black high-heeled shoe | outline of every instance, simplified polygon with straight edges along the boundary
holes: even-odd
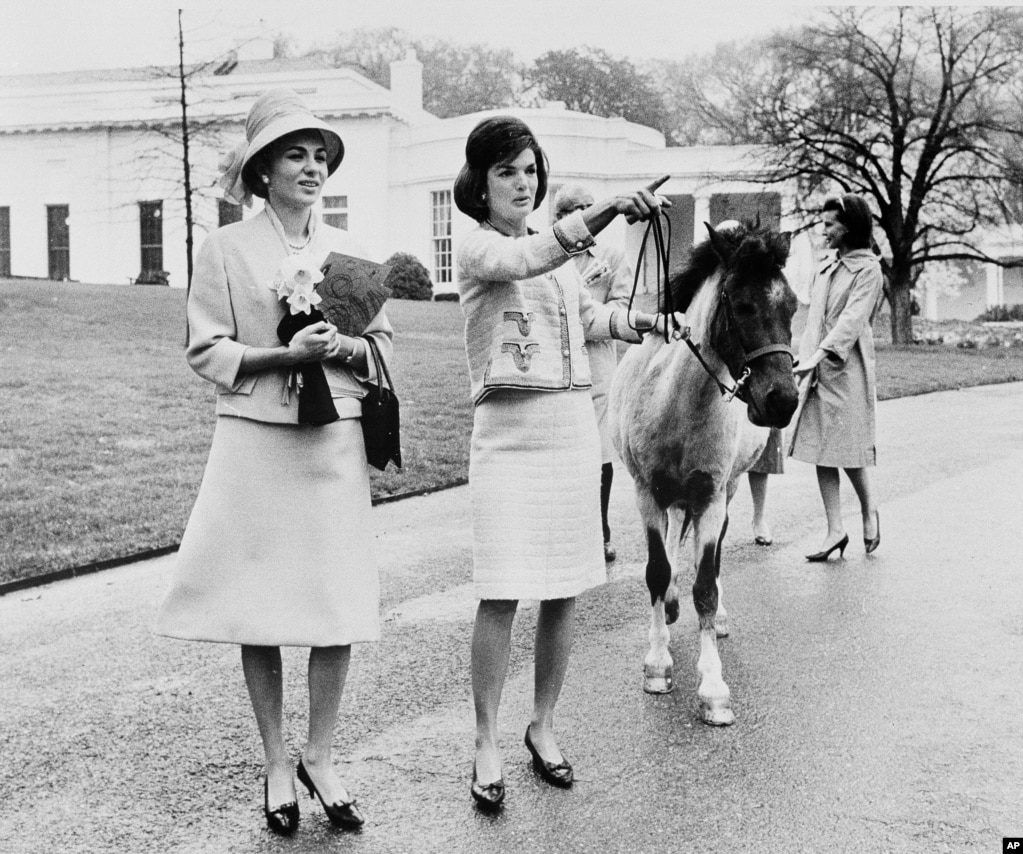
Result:
[[[268,778],[264,777],[264,813],[267,825],[270,830],[278,835],[289,836],[295,832],[298,826],[300,815],[299,807],[297,802],[289,802],[281,805],[272,810],[269,806],[268,795]]]
[[[470,792],[473,798],[480,807],[487,810],[494,810],[501,806],[505,797],[505,786],[503,778],[499,778],[496,782],[484,785],[480,784],[478,780],[476,765],[474,761]]]
[[[545,781],[552,785],[563,788],[568,788],[572,786],[574,779],[574,772],[570,763],[566,759],[559,763],[548,762],[541,757],[531,739],[529,726],[527,726],[524,742],[531,755],[534,768]]]
[[[843,538],[827,549],[812,554],[806,555],[806,560],[812,562],[820,562],[827,561],[832,552],[839,549],[840,557],[844,557],[844,548],[848,545],[849,539],[848,534],[844,534]]]
[[[297,769],[297,776],[300,782],[307,788],[310,798],[318,798],[330,822],[337,827],[348,830],[355,830],[361,828],[365,821],[357,806],[355,798],[348,802],[340,801],[330,804],[326,803],[308,773],[301,759]]]
[[[880,543],[880,534],[879,511],[875,510],[876,534],[873,539],[864,538],[864,542],[866,554],[870,554],[877,549]]]

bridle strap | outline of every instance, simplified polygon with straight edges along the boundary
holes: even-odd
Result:
[[[743,361],[739,376],[731,387],[722,382],[700,352],[700,343],[691,341],[688,328],[680,330],[674,315],[674,302],[669,282],[671,229],[671,220],[662,212],[649,220],[640,247],[635,269],[633,286],[626,315],[631,317],[633,304],[638,288],[640,268],[644,261],[647,242],[652,233],[655,252],[655,279],[657,286],[657,304],[666,316],[664,335],[665,344],[675,340],[683,340],[723,396],[730,400],[737,396],[746,403],[743,393],[746,382],[751,374],[750,364],[756,359],[773,352],[785,352],[794,360],[793,352],[789,346],[782,344],[770,344],[746,354],[738,326],[732,315],[730,303],[726,294],[722,291],[720,299],[724,304],[730,333],[736,335],[736,342],[743,354]],[[667,225],[668,237],[666,241],[660,224],[662,215]],[[642,333],[650,330],[636,330]]]
[[[768,354],[776,352],[781,352],[787,354],[795,362],[795,356],[793,351],[790,346],[784,344],[776,343],[764,346],[746,354],[744,360],[744,365],[748,365],[756,359]]]

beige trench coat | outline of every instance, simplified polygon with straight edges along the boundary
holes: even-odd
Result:
[[[818,271],[811,288],[809,313],[799,352],[800,360],[807,360],[820,348],[829,354],[802,383],[790,450],[792,458],[820,466],[850,468],[872,466],[876,463],[875,432],[876,380],[874,345],[871,324],[883,297],[883,280],[879,260],[869,249],[858,249],[826,261]]]

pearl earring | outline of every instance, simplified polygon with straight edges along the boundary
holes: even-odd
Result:
[[[269,184],[269,176],[265,176],[265,174],[262,178],[265,184]]]
[[[487,195],[484,191],[484,193],[482,193],[481,198],[482,201],[486,201],[487,197]]]

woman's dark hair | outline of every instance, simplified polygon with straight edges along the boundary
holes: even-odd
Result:
[[[322,135],[317,128],[295,130],[269,143],[254,154],[244,166],[241,175],[243,182],[248,190],[254,195],[265,200],[268,196],[267,186],[262,177],[270,172],[274,159],[282,150],[286,149],[291,141],[306,134],[316,134],[322,139]]]
[[[845,194],[841,196],[827,198],[824,203],[822,211],[834,211],[837,215],[836,220],[845,227],[847,231],[844,243],[851,249],[866,249],[871,247],[873,224],[873,218],[868,204],[861,196],[853,194]]]
[[[546,156],[529,127],[519,119],[511,116],[496,116],[482,121],[474,128],[467,139],[465,152],[466,160],[454,183],[453,198],[458,209],[478,222],[484,222],[489,217],[489,206],[484,197],[486,191],[488,170],[496,164],[512,160],[528,148],[535,153],[537,172],[537,189],[534,201],[534,211],[546,196],[548,181],[548,165]]]

